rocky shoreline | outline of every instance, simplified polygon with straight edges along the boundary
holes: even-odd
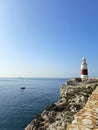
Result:
[[[88,97],[90,97],[92,93],[96,88],[98,85],[98,79],[83,79],[83,80],[80,78],[73,78],[75,79],[71,79],[65,82],[67,83],[61,86],[60,93],[60,100],[55,103],[47,107],[41,114],[36,116],[36,118],[24,129],[27,130],[66,130],[69,124],[73,121],[74,117],[74,116],[78,111],[84,107],[88,100]]]

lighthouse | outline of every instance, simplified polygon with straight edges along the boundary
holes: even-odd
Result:
[[[81,78],[83,79],[84,78],[88,78],[88,69],[86,61],[86,58],[84,57],[82,58],[81,69]]]

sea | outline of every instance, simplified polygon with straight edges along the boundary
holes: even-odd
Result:
[[[24,78],[18,77],[20,78],[0,78],[0,130],[24,130],[25,127],[34,119],[37,114],[41,114],[46,107],[52,104],[57,101],[60,97],[60,89],[61,85],[65,83],[67,79],[63,78]],[[25,87],[25,89],[20,89],[20,88],[23,84]]]

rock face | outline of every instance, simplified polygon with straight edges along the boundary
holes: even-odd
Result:
[[[71,125],[68,126],[67,130],[73,130],[71,129],[76,130],[89,130],[93,129],[94,130],[98,130],[98,87],[97,87],[92,94],[88,99],[88,101],[83,109],[81,109],[78,113],[74,115],[74,120],[73,120]]]
[[[71,124],[73,120],[74,125],[76,122],[77,124],[77,120],[74,120],[74,115],[78,112],[84,107],[88,100],[88,97],[90,97],[92,93],[96,88],[98,84],[98,79],[85,79],[81,80],[80,78],[76,78],[69,80],[65,83],[67,84],[63,84],[60,90],[60,100],[50,106],[47,107],[41,114],[36,116],[36,120],[35,118],[25,129],[26,130],[66,130],[69,125],[70,124]],[[84,118],[83,122],[86,122],[86,124],[90,124],[90,128],[93,129],[94,125],[93,127],[91,120],[90,121],[88,117],[87,119]],[[73,128],[71,128],[67,130],[71,130],[74,128],[72,127]],[[88,112],[89,113],[88,116],[90,116],[90,113]],[[79,130],[77,129],[75,128],[75,130]],[[98,120],[97,123],[98,125]]]

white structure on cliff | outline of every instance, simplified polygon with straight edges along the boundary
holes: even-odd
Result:
[[[88,69],[86,61],[86,58],[84,57],[82,58],[81,69],[81,78],[88,78]]]

